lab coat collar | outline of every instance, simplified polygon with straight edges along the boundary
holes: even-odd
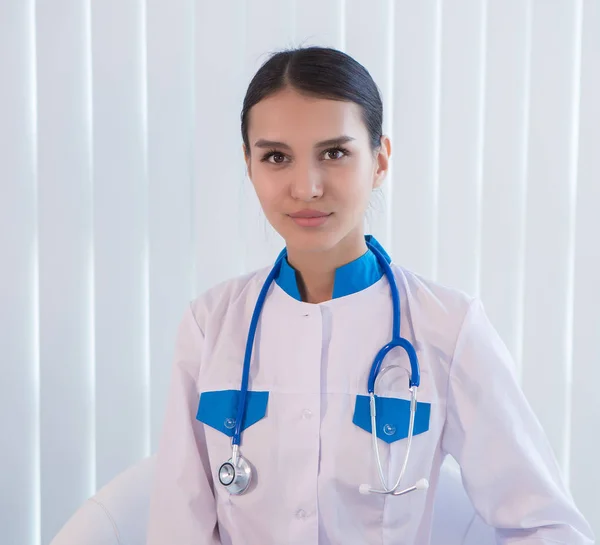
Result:
[[[374,253],[369,249],[361,257],[337,269],[335,275],[332,299],[338,298],[353,294],[369,287],[381,279],[384,272]],[[295,299],[301,301],[296,271],[285,258],[275,280],[278,285],[289,295]],[[372,235],[366,235],[365,240],[371,244],[384,255],[389,264],[391,259],[384,249]]]

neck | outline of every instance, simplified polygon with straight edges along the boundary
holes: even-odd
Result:
[[[303,301],[310,303],[319,303],[332,299],[336,269],[362,256],[368,250],[362,233],[350,235],[338,243],[335,247],[323,252],[311,252],[303,251],[288,247],[288,262],[296,270],[299,283],[299,290]]]

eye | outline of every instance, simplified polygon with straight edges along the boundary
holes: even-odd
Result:
[[[271,150],[263,156],[261,160],[263,162],[268,162],[272,164],[282,164],[286,161],[286,156],[282,153],[276,150]]]
[[[337,147],[333,147],[325,150],[324,155],[325,160],[330,161],[334,160],[338,160],[350,154],[345,148]]]

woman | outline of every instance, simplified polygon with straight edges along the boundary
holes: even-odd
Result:
[[[363,224],[371,193],[382,184],[389,168],[390,139],[382,134],[382,104],[376,86],[365,68],[344,53],[326,48],[306,48],[277,53],[261,67],[249,85],[242,111],[243,148],[248,172],[267,219],[285,240],[286,250],[271,273],[271,267],[219,284],[192,302],[179,328],[166,421],[159,449],[149,528],[148,545],[252,544],[428,544],[434,498],[441,462],[450,453],[460,464],[466,490],[482,519],[496,528],[499,544],[591,544],[591,531],[567,492],[547,439],[513,376],[511,357],[485,315],[480,301],[426,280],[394,264],[374,238],[364,236]],[[393,284],[400,291],[400,336],[410,342],[388,352],[378,375],[374,397],[371,365],[381,348],[392,340],[394,326]],[[255,327],[250,324],[264,284],[265,293]],[[241,386],[245,357],[249,393]]]

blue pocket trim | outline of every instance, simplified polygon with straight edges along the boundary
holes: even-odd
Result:
[[[201,393],[196,419],[206,424],[230,437],[233,436],[237,414],[240,392],[239,390],[221,390]],[[242,431],[253,425],[265,416],[268,403],[269,391],[247,391],[246,408],[244,420],[242,424]]]
[[[377,420],[377,437],[388,443],[392,443],[408,437],[410,418],[410,401],[402,399],[376,396],[375,400]],[[353,423],[371,434],[370,403],[370,396],[357,395],[356,399]],[[430,403],[417,402],[413,436],[421,434],[429,430],[431,407]]]

